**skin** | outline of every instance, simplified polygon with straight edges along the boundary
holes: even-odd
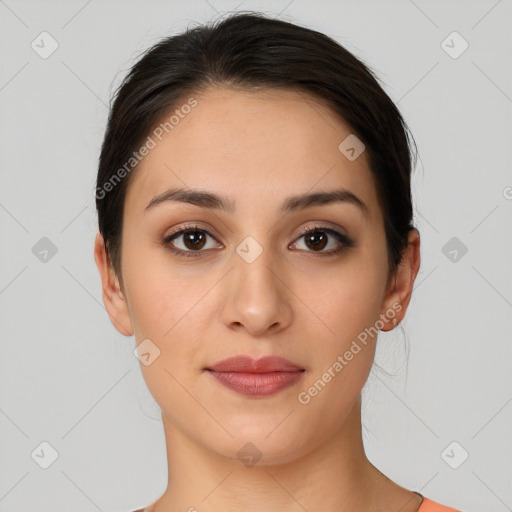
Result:
[[[117,276],[109,264],[100,233],[96,238],[94,253],[102,282],[103,301],[113,324],[125,336],[135,335],[137,344],[148,337],[161,353],[150,365],[140,365],[146,383],[161,409],[167,449],[169,483],[165,493],[146,511],[288,511],[319,510],[343,512],[357,510],[413,512],[420,507],[421,497],[389,480],[366,457],[362,442],[360,394],[372,366],[377,338],[370,337],[365,347],[307,404],[299,403],[297,394],[308,389],[346,351],[361,332],[374,325],[393,305],[402,307],[393,318],[399,323],[406,313],[420,262],[420,242],[417,230],[410,231],[409,244],[396,274],[389,276],[383,217],[365,153],[351,162],[337,148],[352,131],[320,99],[283,89],[262,93],[212,87],[195,96],[199,104],[147,155],[137,168],[126,197],[122,238],[122,276]],[[279,355],[306,369],[300,382],[270,397],[246,397],[221,385],[203,368],[239,353],[254,356]],[[368,216],[350,202],[321,205],[283,215],[278,209],[287,196],[342,187],[352,191],[368,206]],[[144,212],[152,198],[174,187],[201,189],[223,195],[236,202],[234,213],[170,201]],[[210,232],[200,257],[176,256],[161,242],[164,236],[190,223]],[[323,225],[350,236],[355,244],[332,256],[323,256],[300,237],[304,227]],[[241,258],[235,249],[248,236],[252,236],[264,250],[251,264]],[[236,454],[249,441],[262,453],[255,466],[246,466]],[[193,251],[182,235],[173,240],[179,249]],[[340,245],[331,234],[324,253]],[[380,330],[389,331],[396,324],[389,318]]]

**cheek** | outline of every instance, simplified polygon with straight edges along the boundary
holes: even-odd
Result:
[[[172,262],[171,256],[166,254],[165,250],[150,248],[138,247],[134,244],[130,245],[127,240],[125,247],[126,251],[123,255],[123,273],[130,304],[131,313],[137,341],[147,338],[154,339],[158,342],[165,342],[172,339],[180,329],[182,324],[187,322],[189,316],[204,293],[205,279],[193,278]]]
[[[298,296],[303,298],[304,302],[310,311],[309,315],[313,322],[317,323],[324,334],[320,338],[335,340],[339,343],[343,343],[355,337],[364,329],[375,323],[379,316],[384,287],[384,280],[382,271],[379,265],[372,265],[364,261],[358,262],[354,256],[353,261],[334,267],[328,271],[317,273],[308,278],[304,277],[306,273],[300,275],[297,279],[295,290]]]
[[[311,371],[309,377],[299,391],[298,402],[309,415],[322,417],[325,425],[340,425],[350,410],[366,381],[372,366],[375,354],[376,340],[375,322],[379,317],[380,280],[378,272],[372,271],[367,267],[368,272],[363,275],[354,271],[353,276],[343,278],[332,276],[324,284],[321,291],[309,295],[308,304],[321,321],[320,331],[316,332],[313,343],[307,349],[307,360],[311,362]],[[315,334],[310,328],[310,335]],[[316,350],[310,350],[313,345]]]
[[[197,384],[196,377],[202,362],[205,340],[200,334],[206,320],[208,308],[212,309],[209,295],[204,296],[209,287],[213,287],[214,281],[208,286],[208,279],[198,277],[194,279],[179,272],[178,268],[169,261],[165,264],[141,253],[137,256],[133,254],[126,262],[126,276],[125,280],[129,296],[133,324],[137,344],[148,338],[156,347],[158,355],[149,365],[141,364],[141,370],[148,389],[163,411],[185,411],[184,417],[196,413],[193,402],[183,388],[195,394]]]
[[[376,340],[376,322],[379,317],[386,276],[384,263],[379,264],[377,256],[369,251],[359,251],[339,265],[308,279],[302,277],[296,282],[300,284],[300,295],[308,298],[305,302],[314,315],[308,312],[309,323],[303,327],[313,339],[312,343],[304,346],[306,360],[310,361],[313,370],[307,384],[308,388],[318,382],[317,388],[322,389],[325,383],[327,389],[321,393],[323,398],[315,399],[316,407],[321,408],[331,400],[338,404],[340,413],[345,410],[359,393],[365,382],[374,360]],[[317,347],[312,351],[311,346]]]
[[[314,361],[310,384],[320,379],[329,386],[329,390],[324,395],[324,399],[330,396],[341,406],[344,399],[349,401],[359,393],[366,380],[374,360],[376,341],[376,331],[371,328],[375,322],[375,309],[369,297],[362,293],[360,287],[356,290],[350,290],[346,287],[336,293],[331,293],[324,297],[324,309],[319,309],[318,315],[330,329],[324,328],[324,334],[316,337],[315,344],[317,348],[308,358]]]
[[[195,272],[192,265],[187,269],[174,263],[169,255],[162,257],[162,251],[140,250],[131,253],[125,264],[125,280],[130,301],[131,314],[137,343],[149,338],[156,346],[160,354],[150,366],[140,365],[148,387],[157,400],[169,400],[173,394],[171,390],[177,383],[171,376],[191,390],[195,385],[195,377],[201,372],[209,346],[208,335],[220,309],[214,304],[217,296],[215,287],[220,277],[213,273],[209,274]],[[175,392],[181,396],[179,385]]]

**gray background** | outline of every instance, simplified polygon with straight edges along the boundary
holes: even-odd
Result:
[[[97,220],[94,205],[95,174],[110,93],[140,53],[163,36],[183,30],[190,23],[207,21],[231,10],[259,10],[328,33],[377,71],[387,92],[398,104],[417,140],[421,158],[413,177],[415,220],[422,237],[422,265],[404,328],[380,336],[377,361],[391,376],[375,369],[364,390],[364,439],[369,459],[392,479],[431,498],[469,512],[512,510],[512,403],[511,355],[512,301],[511,44],[511,0],[452,1],[242,1],[46,1],[0,0],[0,156],[1,162],[0,221],[2,237],[0,272],[1,357],[0,362],[0,511],[127,511],[150,503],[165,490],[167,473],[163,432],[157,408],[146,390],[133,350],[135,339],[122,337],[112,326],[102,305],[100,282],[92,254]],[[53,54],[44,59],[31,46],[32,42],[51,50],[51,40],[38,36],[46,30],[59,45]],[[46,470],[39,466],[51,462],[51,448],[40,444],[47,441],[59,456]],[[470,46],[456,59],[466,40]]]

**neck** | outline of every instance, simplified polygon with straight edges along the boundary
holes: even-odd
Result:
[[[220,456],[191,439],[163,416],[163,420],[167,451],[168,469],[168,487],[164,494],[148,512],[201,511],[233,511],[260,512],[262,508],[275,511],[318,510],[335,510],[341,512],[360,510],[370,510],[382,475],[366,458],[361,435],[361,402],[359,398],[341,426],[332,436],[307,454],[286,464],[259,464],[249,467],[245,466],[239,461]]]

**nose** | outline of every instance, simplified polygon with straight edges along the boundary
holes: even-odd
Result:
[[[264,250],[254,261],[248,260],[238,254],[234,254],[233,261],[234,267],[227,278],[224,306],[222,312],[222,320],[228,328],[242,331],[246,330],[248,334],[255,337],[273,334],[284,329],[290,324],[292,317],[290,298],[293,294],[286,283],[285,268],[277,262],[276,256],[271,254],[271,250]]]

